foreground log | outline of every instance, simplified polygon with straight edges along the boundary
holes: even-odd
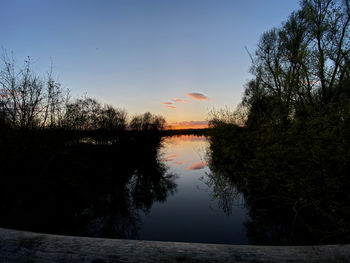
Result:
[[[86,262],[97,263],[142,262],[220,262],[299,262],[350,262],[350,245],[305,246],[253,246],[206,244],[171,242],[145,241],[112,239],[77,237],[42,234],[0,228],[0,262]]]

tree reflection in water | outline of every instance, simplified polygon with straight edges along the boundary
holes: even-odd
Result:
[[[6,227],[41,232],[85,236],[121,238],[137,238],[140,219],[140,212],[148,212],[154,202],[163,202],[176,191],[175,175],[167,173],[167,168],[158,157],[159,142],[149,144],[128,143],[124,145],[96,145],[83,143],[70,146],[50,157],[44,166],[33,166],[25,171],[25,167],[19,167],[17,172],[1,176],[4,180],[1,203],[2,212],[0,218],[1,227]],[[43,158],[42,154],[36,153],[33,158]]]
[[[210,190],[211,188],[210,194],[212,198],[218,201],[218,206],[223,210],[226,215],[231,215],[233,211],[233,207],[244,206],[244,200],[241,192],[237,190],[233,182],[227,177],[222,174],[218,173],[211,172],[205,175],[207,176],[201,178],[202,181],[207,185]]]
[[[252,179],[246,180],[249,176],[245,177],[236,176],[234,166],[228,163],[224,165],[221,161],[220,155],[215,151],[211,151],[209,155],[209,163],[211,172],[205,177],[205,183],[209,186],[212,191],[211,196],[218,201],[219,207],[229,216],[232,212],[232,208],[238,205],[245,205],[249,212],[249,218],[245,223],[248,239],[251,244],[262,245],[306,245],[325,244],[341,242],[346,242],[348,237],[341,236],[338,232],[332,231],[333,223],[325,214],[320,214],[321,206],[316,207],[318,200],[314,200],[315,203],[307,205],[302,205],[303,199],[292,203],[287,201],[293,193],[277,191],[280,186],[277,182],[268,182],[275,187],[266,188],[268,177],[264,182]],[[337,220],[343,220],[341,217]]]

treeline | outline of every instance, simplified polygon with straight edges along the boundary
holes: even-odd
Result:
[[[164,136],[168,136],[185,135],[190,135],[203,136],[207,136],[209,133],[209,129],[207,128],[201,128],[199,129],[168,129],[163,131],[162,134]]]
[[[148,112],[129,117],[125,110],[102,104],[94,99],[86,97],[75,99],[70,98],[68,91],[55,81],[51,73],[41,76],[33,72],[29,57],[22,67],[16,70],[14,62],[5,55],[0,70],[0,158],[2,162],[0,177],[4,191],[2,191],[0,201],[1,212],[0,217],[0,226],[26,230],[52,233],[125,238],[137,238],[137,225],[139,221],[139,211],[147,212],[155,201],[163,201],[177,189],[173,175],[166,173],[167,169],[162,163],[158,153],[161,146],[162,136],[161,132],[166,124],[164,118]]]
[[[52,73],[48,73],[43,77],[33,72],[29,56],[24,62],[22,68],[16,69],[14,61],[4,54],[0,71],[0,125],[4,127],[29,130],[53,128],[58,129],[81,131],[94,131],[98,130],[113,131],[119,131],[127,129],[141,131],[159,131],[163,130],[166,124],[165,119],[161,116],[154,115],[149,112],[131,117],[129,120],[126,110],[116,108],[110,105],[103,105],[94,99],[86,97],[73,100],[69,95],[69,91],[62,88],[61,84],[54,80]]]
[[[300,9],[292,13],[280,27],[271,29],[263,34],[254,54],[250,54],[252,62],[251,73],[255,76],[246,86],[242,102],[237,111],[231,113],[227,110],[214,113],[210,124],[212,128],[211,147],[211,165],[213,170],[229,177],[244,193],[254,221],[250,226],[256,242],[266,239],[268,243],[299,244],[313,243],[350,242],[350,215],[348,190],[350,186],[350,35],[349,27],[350,15],[347,1],[315,0],[302,0]]]

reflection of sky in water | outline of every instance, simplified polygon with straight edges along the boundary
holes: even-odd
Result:
[[[206,162],[197,162],[199,163],[195,163],[188,167],[187,170],[199,170],[204,168],[208,165],[207,164]]]
[[[210,171],[207,165],[206,154],[208,143],[205,137],[193,136],[176,136],[165,139],[161,154],[161,158],[169,168],[169,173],[175,173],[180,177],[175,181],[178,185],[177,192],[164,203],[154,203],[149,213],[142,218],[142,223],[140,227],[140,239],[195,242],[247,244],[248,242],[245,236],[246,231],[243,224],[247,219],[246,210],[242,207],[233,207],[231,216],[226,215],[218,205],[218,200],[213,200],[210,193],[211,190],[205,183],[207,175]]]

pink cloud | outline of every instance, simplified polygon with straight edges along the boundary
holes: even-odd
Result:
[[[172,162],[177,165],[181,165],[185,162],[177,161],[176,162]]]
[[[187,103],[187,100],[182,99],[178,98],[173,98],[172,101],[179,103]]]
[[[205,101],[209,101],[209,98],[203,94],[199,93],[187,93],[186,95],[192,99],[196,100]]]
[[[199,163],[195,163],[188,167],[187,170],[197,170],[202,169],[207,166],[207,163],[205,162],[197,162]]]
[[[173,105],[175,103],[171,102],[161,102],[161,104],[168,105]]]
[[[170,109],[176,109],[176,106],[172,106],[168,105],[166,107]]]

